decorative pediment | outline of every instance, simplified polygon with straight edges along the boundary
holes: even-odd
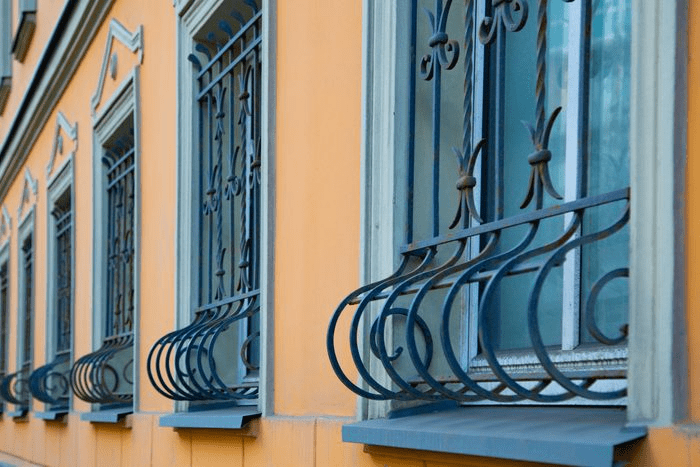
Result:
[[[18,219],[21,219],[25,205],[31,204],[32,196],[35,203],[38,193],[38,182],[32,175],[29,169],[25,167],[25,172],[24,183],[22,191],[22,194],[18,208]]]
[[[94,116],[97,108],[100,103],[108,70],[111,78],[116,80],[118,62],[116,53],[112,54],[113,42],[115,39],[122,43],[130,52],[138,54],[138,64],[142,63],[143,59],[143,25],[138,26],[135,32],[131,32],[116,19],[112,19],[110,25],[103,56],[101,69],[96,89],[91,99],[91,107],[92,115]]]
[[[3,204],[0,217],[0,238],[4,239],[11,231],[11,219],[8,211],[5,205]]]
[[[64,136],[68,138],[72,141],[72,148],[68,156],[68,157],[72,158],[77,150],[78,146],[78,127],[77,122],[71,125],[63,113],[59,111],[56,120],[56,126],[54,140],[51,155],[46,170],[46,175],[48,179],[54,168],[56,158],[58,154],[63,155],[64,153]]]

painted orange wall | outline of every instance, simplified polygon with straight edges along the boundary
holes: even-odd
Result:
[[[696,286],[700,283],[700,85],[700,15],[700,5],[696,2],[689,2],[689,49],[688,72],[688,148],[686,185],[687,189],[686,201],[687,243],[687,306],[689,351],[688,359],[689,373],[688,377],[689,385],[688,391],[690,396],[689,413],[691,420],[696,422],[700,421],[700,345],[692,345],[700,341],[700,287]]]
[[[121,425],[90,425],[71,413],[66,423],[48,423],[30,416],[27,423],[17,423],[6,417],[0,420],[0,451],[37,464],[57,466],[259,466],[383,467],[510,466],[527,464],[407,450],[371,448],[341,442],[341,426],[354,420],[357,400],[332,374],[325,352],[325,335],[330,313],[346,293],[359,285],[361,78],[361,9],[359,1],[278,0],[277,22],[275,174],[276,184],[274,299],[274,398],[275,414],[254,422],[244,431],[174,430],[157,426],[160,413],[172,411],[172,403],[158,396],[148,383],[143,364],[140,373],[140,410]],[[144,62],[141,66],[141,159],[142,193],[140,358],[142,362],[153,341],[174,327],[175,143],[176,139],[175,14],[171,2],[138,2],[118,0],[107,18],[116,18],[130,30],[143,23],[145,32]],[[108,29],[106,20],[32,150],[27,165],[38,180],[37,218],[36,365],[43,363],[45,291],[46,195],[45,168],[51,151],[57,109],[79,124],[79,147],[75,157],[76,220],[76,356],[91,351],[92,199],[92,121],[89,102],[97,81]],[[700,148],[700,94],[693,84],[700,82],[700,66],[692,53],[700,50],[700,6],[692,4],[690,19],[690,73],[688,163],[688,319],[690,350],[691,420],[700,418],[700,341],[700,319],[694,311],[700,304],[700,288],[691,286],[700,280],[700,224],[694,208],[700,201],[700,190],[692,181],[700,179],[700,166],[692,157]],[[700,465],[700,432],[692,424],[651,430],[647,440],[633,447],[634,466]],[[11,271],[17,271],[16,216],[24,175],[16,179],[4,201],[13,217]],[[107,80],[102,103],[136,63],[136,57],[118,44],[119,74],[114,82]],[[48,24],[58,9],[44,5],[61,2],[40,2],[40,23]],[[46,40],[37,32],[26,63]],[[12,275],[12,309],[16,309],[17,278]],[[16,108],[20,94],[14,87],[8,111]],[[88,411],[88,405],[77,401],[74,408]],[[14,362],[14,340],[10,341],[10,362]],[[0,136],[7,121],[6,116],[0,119]]]
[[[361,1],[278,0],[277,31],[277,71],[276,206],[274,295],[275,303],[274,403],[276,413],[288,415],[330,414],[351,416],[355,411],[355,398],[335,379],[325,354],[325,336],[330,314],[344,296],[359,285],[360,177],[361,79]]]

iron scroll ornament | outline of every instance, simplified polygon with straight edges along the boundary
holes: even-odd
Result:
[[[29,378],[29,389],[34,398],[49,405],[53,408],[68,408],[70,393],[70,374],[69,355],[66,354],[55,359],[49,363],[40,367],[33,371]]]
[[[4,376],[0,384],[0,397],[7,402],[17,405],[19,407],[26,408],[29,406],[30,396],[28,380],[29,376],[27,370],[24,369]]]

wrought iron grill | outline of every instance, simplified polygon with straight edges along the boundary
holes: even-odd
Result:
[[[0,383],[4,380],[7,368],[7,329],[8,299],[8,262],[4,261],[0,267]],[[2,396],[2,392],[0,390],[0,396]]]
[[[71,386],[76,396],[88,402],[106,404],[127,404],[133,401],[133,334],[135,303],[134,291],[135,217],[135,199],[136,195],[135,174],[135,149],[133,131],[133,121],[131,117],[110,145],[104,148],[103,163],[105,167],[107,211],[107,256],[105,288],[107,292],[104,310],[102,346],[97,350],[77,360],[71,370]]]
[[[69,400],[70,382],[71,328],[72,294],[72,216],[70,191],[67,191],[56,203],[52,212],[55,228],[55,272],[56,294],[55,337],[51,361],[35,370],[30,376],[29,385],[33,397],[49,405],[51,409],[67,408]]]
[[[150,381],[159,393],[174,400],[193,401],[233,401],[256,400],[258,393],[260,287],[259,283],[261,166],[260,133],[261,32],[262,12],[254,1],[245,0],[246,11],[234,11],[201,36],[195,47],[197,53],[190,55],[196,82],[197,127],[196,165],[199,172],[199,183],[195,190],[198,250],[196,254],[198,296],[190,324],[159,339],[149,353],[147,367]],[[237,30],[230,25],[232,21],[238,24]]]
[[[22,243],[21,250],[21,261],[23,289],[23,294],[20,298],[23,302],[23,310],[21,326],[22,343],[18,360],[19,364],[19,370],[6,376],[0,383],[0,393],[5,400],[12,403],[25,410],[28,408],[31,398],[29,387],[29,377],[32,370],[33,354],[33,302],[34,284],[33,279],[34,263],[33,235],[29,234]]]
[[[608,46],[625,51],[625,44],[618,41],[625,28],[601,28],[599,22],[629,15],[629,2],[569,0],[465,0],[459,13],[451,0],[414,0],[410,35],[414,50],[428,50],[421,59],[411,56],[409,133],[406,168],[406,241],[399,249],[401,262],[391,276],[359,288],[344,298],[331,317],[326,346],[333,370],[344,385],[362,397],[374,400],[436,400],[557,403],[577,397],[592,400],[612,400],[624,397],[626,366],[626,290],[609,301],[613,306],[597,310],[608,284],[627,277],[627,226],[629,218],[629,188],[610,189],[597,174],[608,157],[603,142],[618,127],[629,125],[624,103],[628,64],[611,65],[600,58]],[[566,126],[556,121],[563,107],[551,105],[547,91],[557,87],[556,79],[572,82],[558,91],[579,108],[570,108]],[[513,142],[518,117],[527,106],[534,111],[534,124],[524,123],[531,140],[527,151]],[[569,17],[568,27],[580,30],[574,44],[559,30],[560,47],[548,47],[548,36]],[[580,60],[578,68],[547,77],[548,65],[568,54],[568,60]],[[604,111],[623,115],[618,120],[594,117],[600,94]],[[342,354],[349,352],[352,363],[339,358],[338,350],[346,324],[350,330]],[[444,186],[456,182],[457,202],[448,206]],[[622,92],[594,88],[610,76]],[[623,142],[616,171],[626,173],[627,153]],[[427,32],[420,34],[418,7],[423,5],[426,15]],[[535,100],[527,102],[523,97],[530,87]],[[548,22],[553,8],[565,10]],[[450,144],[458,162],[446,155]],[[564,131],[572,147],[562,144]],[[564,182],[566,199],[558,191]],[[353,382],[355,370],[362,383]],[[422,95],[419,86],[430,87]],[[454,35],[455,23],[462,33]]]

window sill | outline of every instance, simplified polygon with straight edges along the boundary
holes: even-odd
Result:
[[[241,406],[237,407],[216,410],[168,414],[160,417],[159,425],[162,427],[183,428],[237,429],[242,429],[247,423],[256,418],[260,417],[261,413],[256,406]]]
[[[33,415],[35,418],[47,421],[62,421],[67,414],[68,414],[68,410],[49,410],[51,411],[35,412]]]
[[[455,409],[387,419],[369,420],[343,426],[342,441],[377,446],[401,448],[527,461],[571,465],[612,466],[616,447],[646,436],[646,428],[627,428],[625,411],[620,409],[573,407],[462,407]]]
[[[80,417],[81,421],[87,421],[91,423],[106,423],[117,424],[127,415],[133,413],[133,409],[130,405],[129,407],[124,407],[113,409],[82,413]]]
[[[24,408],[19,409],[5,412],[6,415],[10,417],[15,421],[17,422],[21,422],[26,421],[27,417],[28,409]]]

